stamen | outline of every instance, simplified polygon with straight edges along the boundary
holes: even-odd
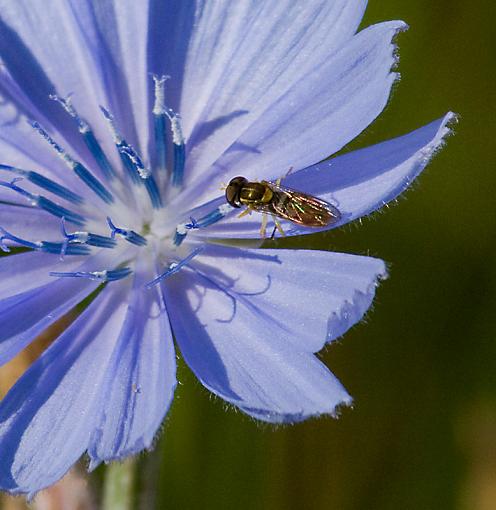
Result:
[[[63,243],[59,243],[44,241],[31,242],[13,235],[1,227],[0,228],[0,249],[5,252],[10,252],[10,248],[2,241],[6,240],[10,240],[20,245],[20,246],[47,253],[60,254],[63,248]],[[77,245],[70,245],[66,247],[65,254],[70,255],[87,255],[91,253],[90,247],[79,244]]]
[[[167,146],[166,117],[165,94],[164,84],[171,76],[160,76],[152,75],[154,82],[154,105],[153,109],[154,131],[156,157],[157,159],[156,164],[159,171],[166,171]]]
[[[190,223],[182,223],[177,226],[173,242],[177,247],[181,244],[186,236],[188,231],[191,230],[205,228],[214,224],[222,219],[230,212],[234,209],[230,204],[223,204],[198,220],[190,216]]]
[[[113,203],[114,199],[112,195],[100,181],[95,177],[91,173],[86,167],[79,162],[74,160],[61,146],[57,144],[41,126],[38,122],[32,122],[32,126],[51,146],[70,169],[74,171],[77,176],[98,196],[106,203]]]
[[[141,158],[131,145],[130,146],[117,130],[113,117],[107,109],[102,106],[99,106],[102,112],[109,125],[115,144],[125,168],[132,181],[136,184],[144,184],[154,208],[157,209],[162,207],[162,201],[159,189],[150,169],[146,168]]]
[[[139,234],[132,230],[128,230],[119,228],[115,226],[110,217],[107,217],[107,222],[111,230],[111,238],[114,239],[117,234],[122,236],[129,242],[138,246],[145,246],[148,240]]]
[[[25,247],[30,248],[34,250],[39,250],[39,244],[27,241],[17,237],[11,234],[7,231],[4,228],[0,227],[0,248],[3,252],[7,253],[11,251],[9,246],[6,245],[3,241],[7,239],[15,242]]]
[[[120,269],[85,272],[87,271],[67,272],[49,272],[50,276],[59,277],[87,278],[88,279],[103,282],[101,283],[116,281],[127,277],[133,272],[129,267],[125,267]]]
[[[71,96],[69,96],[65,99],[55,95],[50,95],[50,99],[51,99],[59,103],[64,109],[77,123],[79,132],[80,132],[88,148],[92,154],[103,173],[107,178],[112,179],[115,177],[115,173],[102,148],[101,147],[88,123],[79,116],[72,103]]]
[[[128,145],[120,149],[121,153],[125,154],[131,161],[136,171],[144,184],[154,208],[157,209],[162,207],[162,199],[158,187],[150,169],[145,167],[141,159],[134,149]]]
[[[203,250],[205,246],[200,246],[192,251],[187,257],[178,262],[172,262],[167,270],[156,278],[146,284],[146,288],[150,288],[155,285],[167,278],[178,272]]]
[[[205,228],[212,225],[221,220],[230,212],[235,209],[229,204],[222,204],[214,210],[209,213],[198,220],[191,218],[191,223],[186,225],[188,229],[196,229]]]
[[[172,110],[168,109],[165,113],[169,120],[172,134],[173,148],[173,153],[174,161],[171,182],[174,187],[178,187],[182,186],[184,174],[185,160],[185,141],[182,130],[180,116]]]
[[[129,158],[133,164],[141,179],[145,180],[149,178],[151,174],[151,171],[148,167],[147,169],[139,156],[132,146],[127,145],[120,148],[120,152],[121,152]]]
[[[8,171],[21,176],[36,185],[66,200],[76,204],[80,204],[84,202],[84,199],[79,195],[73,192],[67,188],[36,172],[13,167],[9,165],[0,164],[0,170]]]
[[[88,246],[80,244],[71,245],[69,244],[66,248],[64,255],[88,255],[91,253],[91,249]],[[63,243],[58,243],[52,242],[42,241],[40,250],[48,253],[57,254],[61,255],[63,248]]]
[[[187,225],[189,224],[182,223],[177,226],[176,229],[173,242],[175,246],[180,246],[182,242],[183,242],[187,235],[188,230]]]
[[[65,218],[62,218],[61,225],[61,230],[63,235],[66,239],[62,244],[62,248],[60,254],[62,259],[66,253],[67,249],[70,244],[86,244],[92,246],[103,248],[114,248],[117,243],[114,238],[99,235],[84,231],[77,231],[72,233],[68,233],[65,227]]]
[[[60,218],[65,217],[66,220],[78,225],[84,225],[86,219],[81,215],[57,204],[43,196],[31,193],[16,185],[16,183],[23,178],[16,178],[10,182],[4,181],[0,181],[0,186],[6,187],[24,196],[33,207],[38,207],[55,216]]]
[[[124,147],[128,147],[129,146],[126,141],[118,131],[115,125],[114,119],[111,113],[107,109],[100,105],[100,110],[101,110],[107,122],[110,131],[113,138],[114,143],[119,153],[122,162],[127,174],[136,185],[142,181],[136,171],[131,159],[120,150]]]

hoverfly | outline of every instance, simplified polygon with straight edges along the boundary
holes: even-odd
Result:
[[[284,219],[301,226],[318,228],[327,226],[339,221],[341,215],[338,209],[329,203],[311,195],[292,189],[281,186],[279,178],[276,182],[266,181],[257,182],[249,181],[244,177],[239,176],[232,178],[225,190],[225,196],[228,203],[232,206],[238,208],[245,206],[247,209],[241,213],[240,217],[253,211],[264,212],[262,220],[261,237],[265,237],[265,232],[269,213],[273,217],[275,225],[273,236],[276,228],[284,235],[282,228],[277,218]]]

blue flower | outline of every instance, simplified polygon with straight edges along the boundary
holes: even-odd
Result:
[[[0,362],[6,363],[51,324],[99,289],[92,302],[19,380],[0,405],[0,487],[12,493],[33,493],[57,481],[86,450],[92,467],[148,449],[172,401],[176,380],[175,342],[187,364],[207,389],[254,418],[271,422],[294,422],[325,413],[335,415],[337,405],[351,403],[349,394],[314,354],[358,322],[371,304],[378,280],[386,275],[384,263],[375,258],[320,251],[255,248],[260,238],[260,214],[238,218],[218,188],[235,175],[273,180],[294,169],[282,184],[327,200],[340,210],[339,226],[369,214],[396,197],[420,173],[446,136],[451,114],[405,136],[319,163],[361,133],[384,108],[397,75],[390,70],[395,63],[393,36],[406,26],[399,20],[375,25],[356,33],[366,2],[362,0],[263,1],[223,2],[55,0],[51,2],[7,2],[2,8],[0,24],[0,155],[0,220],[2,249],[28,248],[0,260]],[[309,233],[309,229],[282,223],[288,235]],[[233,247],[232,239],[253,239],[252,247]]]

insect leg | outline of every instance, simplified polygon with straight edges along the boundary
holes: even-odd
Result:
[[[286,173],[284,177],[285,178],[289,176],[292,172],[295,169],[293,168],[295,167],[291,166]]]
[[[260,235],[262,239],[265,239],[266,237],[266,231],[268,220],[268,214],[264,212],[263,214],[262,212],[262,218],[260,230]]]
[[[274,222],[274,226],[275,224],[271,237],[273,240],[276,230],[283,236],[285,236],[286,235],[278,219],[275,215],[272,215],[272,218]]]
[[[249,214],[251,214],[252,211],[250,207],[248,207],[238,215],[238,218],[241,218]]]
[[[288,177],[292,172],[294,168],[292,165],[288,170],[284,176],[285,177],[280,177],[276,180],[275,185],[279,187],[281,185],[282,179]]]

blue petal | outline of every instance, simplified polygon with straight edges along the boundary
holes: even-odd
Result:
[[[100,462],[123,458],[150,447],[156,432],[162,421],[171,403],[176,384],[175,375],[176,368],[174,348],[168,319],[159,287],[145,288],[145,283],[155,276],[142,267],[137,272],[127,314],[116,342],[115,348],[107,370],[104,386],[105,398],[99,421],[95,422],[95,431],[92,436],[89,451],[92,469]]]
[[[19,237],[33,242],[40,241],[47,241],[60,242],[61,238],[61,229],[60,231],[61,220],[40,209],[28,207],[13,206],[0,204],[0,226],[9,232]]]
[[[36,280],[32,280],[36,287],[24,291],[19,288],[11,297],[5,297],[0,300],[0,322],[2,326],[0,330],[0,365],[6,363],[25,347],[50,325],[72,309],[97,287],[99,283],[87,279],[51,278],[52,282],[42,285]],[[5,258],[10,262],[32,262],[31,254],[15,255]],[[39,265],[35,271],[24,270],[30,276],[41,276],[41,280],[48,272],[42,275]]]
[[[7,164],[25,170],[32,170],[41,173],[45,176],[74,189],[79,189],[78,180],[70,170],[62,163],[60,159],[55,157],[53,151],[43,139],[34,130],[27,122],[27,118],[22,116],[16,107],[6,102],[0,104],[0,164]],[[26,205],[26,200],[15,193],[2,187],[0,191],[0,200]],[[41,190],[25,178],[22,183],[23,188],[35,193]],[[8,181],[14,176],[0,169],[0,179]]]
[[[406,189],[421,172],[444,143],[446,136],[451,133],[447,125],[455,119],[455,115],[449,112],[446,116],[404,136],[340,156],[307,168],[290,175],[283,181],[284,185],[319,197],[330,202],[338,208],[342,216],[341,221],[327,228],[334,228],[369,214],[382,207],[394,199]],[[213,237],[254,238],[259,237],[261,215],[255,213],[242,219],[234,216],[199,233]],[[283,228],[288,235],[311,233],[324,229],[309,229],[286,223]],[[226,202],[224,198],[220,197],[207,208],[213,208],[219,203]],[[269,221],[268,233],[271,226]]]
[[[443,117],[407,135],[335,158],[288,177],[287,185],[314,194],[337,205],[342,215],[342,219],[338,226],[367,215],[382,207],[406,190],[427,165],[431,159],[443,146],[446,138],[451,132],[448,126],[456,117],[452,112]],[[295,234],[303,229],[296,229]]]
[[[239,296],[241,307],[243,302],[253,310],[260,314],[260,322],[268,321],[273,329],[298,351],[315,352],[321,350],[325,344],[339,337],[355,324],[360,321],[372,303],[378,281],[385,278],[387,274],[384,262],[375,258],[327,251],[274,249],[243,250],[218,246],[209,246],[195,260],[196,264],[203,263],[208,269],[208,274],[213,274],[229,291]],[[222,278],[214,268],[222,268]]]
[[[7,96],[18,108],[20,112],[37,118],[44,123],[49,122],[51,126],[63,134],[69,145],[80,155],[90,156],[75,123],[57,103],[49,98],[52,93],[64,96],[70,93],[74,95],[75,104],[82,116],[101,126],[93,126],[101,133],[105,133],[105,126],[98,109],[98,104],[106,102],[104,84],[96,70],[77,21],[67,1],[55,1],[55,2],[26,4],[19,2],[9,2],[2,6],[0,25],[0,57],[6,72],[17,85],[25,99],[21,100],[20,94]],[[8,87],[8,83],[4,85],[0,79],[0,89]]]
[[[99,282],[87,279],[73,278],[55,278],[50,275],[50,271],[66,272],[99,270],[108,266],[111,259],[115,259],[115,253],[103,252],[89,257],[66,256],[62,262],[58,255],[36,252],[28,252],[6,257],[0,259],[0,322],[0,365],[8,361],[33,340],[40,333],[70,310],[98,287]]]
[[[77,268],[81,268],[85,259],[82,257],[67,257],[61,261],[58,256],[52,254],[40,252],[28,252],[14,255],[12,255],[0,258],[0,301],[22,293],[26,292],[56,281],[49,273],[54,270],[61,271],[73,271]]]
[[[219,152],[214,139],[209,141],[207,154],[197,161],[197,146],[193,150],[189,161],[199,168],[187,171],[196,176],[202,172],[198,186],[209,191],[202,199],[207,200],[214,197],[215,190],[206,184],[214,179],[221,181],[236,175],[243,175],[249,178],[275,179],[286,174],[289,168],[301,169],[320,160],[337,151],[354,138],[373,121],[386,105],[392,85],[397,75],[390,70],[395,62],[394,47],[391,40],[398,31],[405,28],[405,24],[399,20],[368,27],[348,41],[341,49],[310,68],[307,73],[300,73],[297,81],[245,127],[243,133],[234,133],[230,141],[231,147],[224,146],[222,152],[226,153],[216,161]],[[213,168],[207,172],[206,167],[215,162]]]
[[[184,82],[180,112],[184,120],[185,135],[195,147],[194,161],[190,172],[201,172],[206,166],[202,159],[216,158],[236,140],[246,128],[299,79],[315,67],[322,63],[355,33],[364,11],[366,2],[361,0],[328,2],[320,0],[297,3],[290,0],[276,2],[246,2],[233,9],[229,2],[206,3],[198,10],[186,60]]]
[[[142,150],[146,148],[149,135],[148,121],[151,110],[148,94],[152,84],[147,65],[148,27],[152,1],[146,0],[138,2],[131,0],[112,0],[105,2],[96,2],[89,0],[69,0],[68,5],[77,23],[86,48],[92,59],[107,96],[101,103],[111,111],[120,129],[128,141],[143,155]],[[85,93],[90,94],[92,88],[88,87]],[[162,50],[165,54],[168,50],[163,46]]]
[[[327,252],[279,250],[238,250],[233,248],[209,247],[191,263],[190,267],[166,281],[165,289],[173,330],[185,360],[203,384],[213,392],[257,418],[269,421],[297,421],[313,415],[325,413],[333,414],[337,405],[350,402],[350,398],[336,379],[312,354],[329,341],[341,335],[362,317],[372,301],[377,279],[385,275],[384,263],[376,259]]]
[[[34,493],[53,483],[63,475],[88,447],[91,435],[98,420],[102,402],[106,397],[102,392],[102,386],[115,344],[116,337],[125,318],[127,308],[123,293],[126,289],[125,283],[115,283],[104,290],[88,308],[48,350],[34,363],[9,392],[0,405],[0,487],[12,493]]]

